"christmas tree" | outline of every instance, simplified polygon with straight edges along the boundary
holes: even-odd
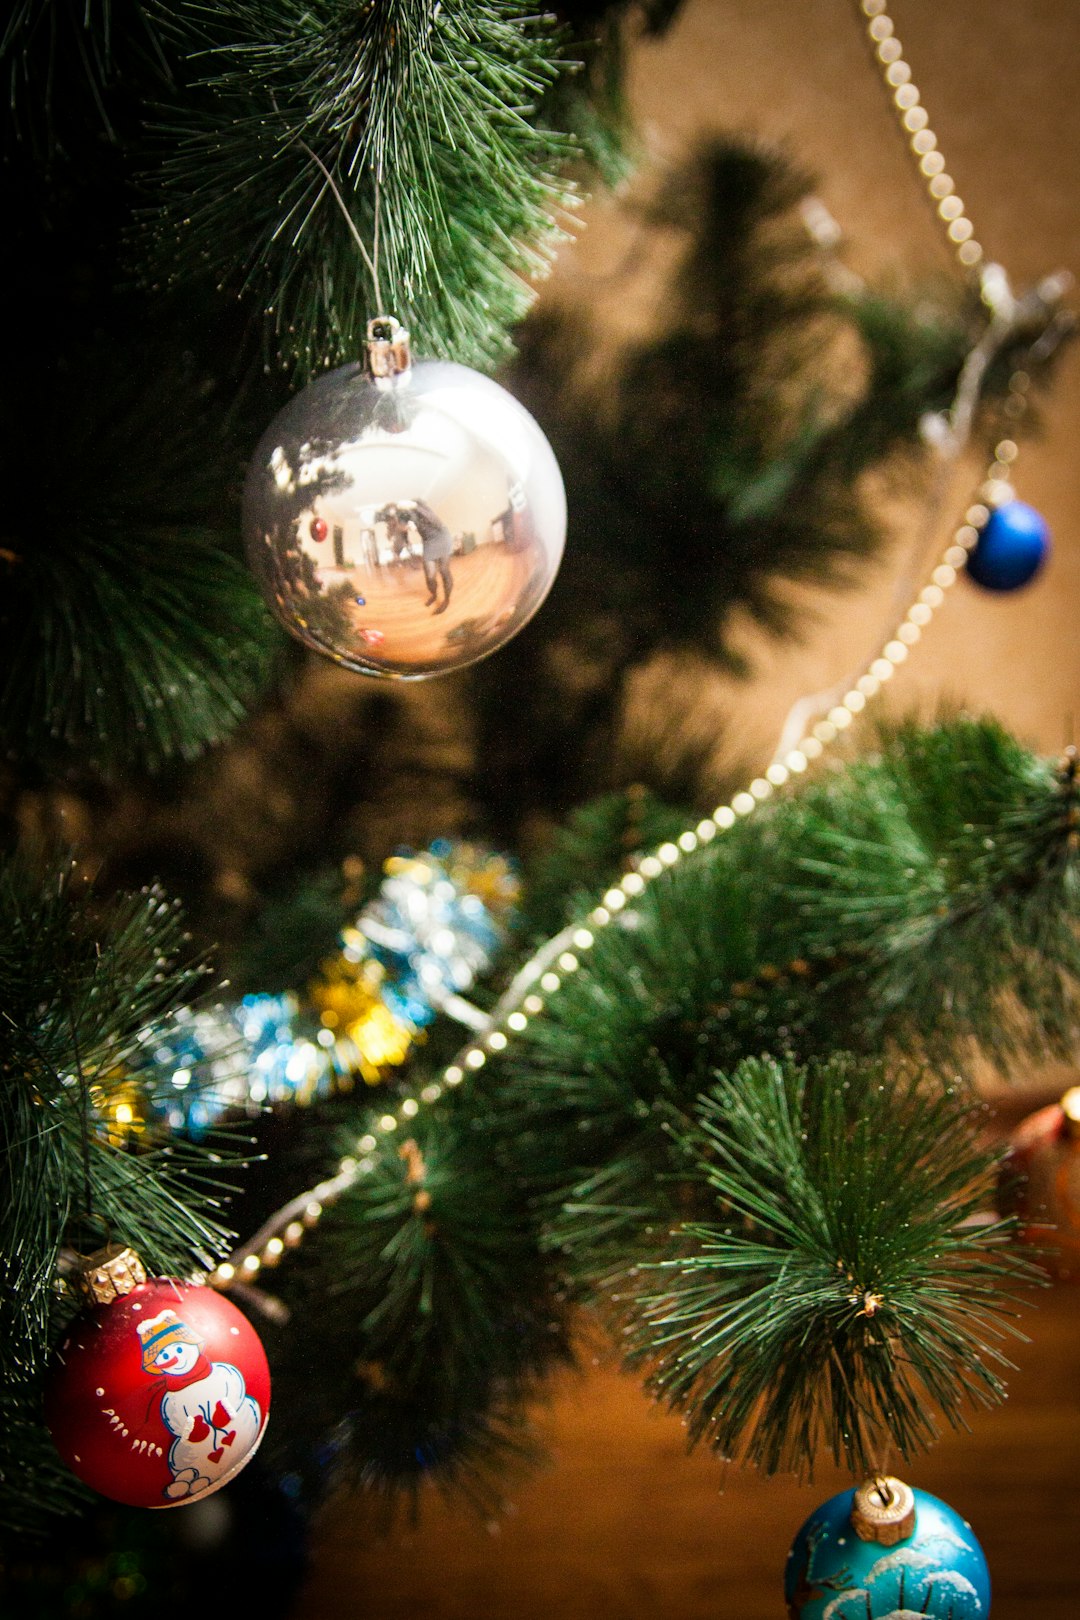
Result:
[[[297,1524],[335,1490],[422,1514],[432,1484],[491,1512],[536,1453],[530,1412],[591,1336],[601,1336],[706,1449],[770,1473],[839,1467],[852,1484],[916,1467],[939,1433],[1002,1401],[1037,1269],[999,1192],[1001,1163],[976,1082],[1074,1055],[1078,782],[1071,748],[1043,758],[977,714],[874,720],[964,570],[1001,590],[1032,532],[1013,490],[1020,447],[1069,326],[1058,277],[1015,288],[974,236],[883,2],[853,7],[887,88],[952,261],[912,287],[855,273],[811,178],[755,140],[715,135],[665,162],[646,162],[628,113],[626,77],[687,23],[679,5],[612,3],[540,18],[508,3],[92,8],[19,0],[0,43],[9,88],[10,302],[42,347],[10,361],[8,510],[1,544],[7,858],[2,877],[5,1113],[3,1508],[14,1556],[8,1591],[27,1612],[101,1614],[186,1593],[174,1523],[196,1517],[102,1510],[80,1476],[126,1503],[209,1497],[244,1453],[260,1456],[227,1492],[234,1538],[273,1535],[254,1556],[278,1602],[299,1562]],[[562,567],[488,628],[466,593],[476,570],[538,552],[514,484],[490,536],[379,493],[359,515],[373,580],[404,579],[446,639],[419,686],[342,674],[280,633],[241,552],[240,487],[267,422],[326,371],[399,341],[393,315],[432,360],[499,372],[553,445],[567,489],[570,528]],[[349,570],[344,461],[310,431],[291,465],[269,462],[279,546],[266,590],[279,619],[351,670],[391,661]],[[108,1407],[127,1465],[104,1487],[94,1427],[54,1369],[79,1363],[86,1252],[110,1269],[98,1310],[153,1309],[123,1330],[164,1447]],[[613,346],[601,288],[578,297],[566,273],[525,324],[533,288],[607,186],[626,191],[637,246],[659,244],[647,316]],[[723,714],[805,630],[811,592],[870,591],[886,579],[885,631],[799,682],[832,689],[804,702],[775,682],[781,740],[737,740]],[[872,1578],[826,1571],[812,1529],[791,1612],[878,1613]],[[240,1308],[267,1347],[274,1414],[241,1316],[234,1390],[184,1288]],[[949,1614],[981,1613],[978,1578],[953,1569]],[[936,1614],[941,1569],[887,1602]],[[131,1256],[178,1288],[144,1296]],[[409,412],[376,429],[406,443]]]

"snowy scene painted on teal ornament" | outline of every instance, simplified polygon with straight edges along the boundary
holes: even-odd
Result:
[[[802,1526],[789,1555],[785,1579],[785,1594],[791,1620],[959,1620],[985,1620],[990,1612],[990,1580],[985,1558],[969,1526],[945,1502],[915,1489],[915,1527],[911,1536],[891,1547],[859,1539],[850,1522],[855,1490],[847,1490],[824,1503]]]

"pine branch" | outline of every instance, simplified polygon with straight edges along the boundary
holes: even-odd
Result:
[[[575,916],[584,913],[598,891],[631,867],[635,859],[683,831],[689,818],[687,813],[663,802],[643,787],[634,786],[594,801],[574,813],[554,837],[549,848],[533,862],[527,873],[526,895],[521,926],[526,937],[541,939],[555,935]]]
[[[321,1366],[319,1388],[291,1394],[274,1443],[293,1458],[305,1452],[305,1436],[333,1431],[333,1475],[358,1479],[388,1497],[414,1494],[428,1476],[490,1506],[493,1484],[512,1460],[533,1453],[520,1409],[554,1367],[568,1360],[566,1324],[549,1269],[541,1259],[520,1178],[507,1177],[494,1163],[485,1141],[468,1127],[458,1128],[450,1111],[435,1133],[428,1121],[417,1120],[415,1135],[401,1145],[381,1132],[371,1166],[324,1216],[306,1276],[282,1280],[293,1293],[293,1324],[283,1346],[280,1383],[307,1382],[313,1353]]]
[[[89,0],[75,8],[57,0],[13,0],[0,31],[0,72],[8,81],[7,103],[13,111],[16,129],[37,154],[74,153],[85,139],[87,126],[116,138],[110,104],[114,88],[130,76],[145,72],[161,89],[168,80],[168,66],[161,38],[157,0],[114,5],[112,0]]]
[[[93,1497],[62,1461],[38,1415],[21,1391],[5,1391],[0,1398],[0,1421],[3,1425],[0,1456],[5,1468],[0,1483],[0,1526],[20,1552],[25,1552],[25,1537],[37,1541],[55,1531],[58,1523],[84,1511]]]
[[[310,978],[319,963],[333,955],[343,926],[355,916],[360,899],[360,885],[343,881],[341,864],[291,872],[260,898],[259,910],[240,941],[227,954],[227,977],[234,994],[279,994],[296,988]]]
[[[715,1216],[674,1229],[677,1257],[642,1267],[627,1338],[630,1361],[648,1367],[650,1388],[687,1415],[690,1437],[773,1470],[791,1467],[804,1475],[823,1450],[854,1473],[872,1471],[886,1442],[908,1458],[934,1441],[938,1414],[956,1428],[969,1402],[988,1406],[1004,1399],[1002,1342],[1014,1329],[1016,1285],[1036,1278],[1035,1269],[1009,1253],[1010,1223],[978,1220],[992,1204],[999,1156],[972,1146],[979,1111],[958,1091],[918,1075],[886,1077],[880,1065],[838,1060],[812,1071],[749,1059],[703,1098],[681,1144],[717,1205]]]
[[[837,1043],[871,1057],[896,1044],[945,1074],[978,1050],[997,1061],[1071,1050],[1080,967],[1075,936],[1077,899],[1073,769],[1035,760],[991,723],[960,720],[924,732],[906,727],[876,760],[861,762],[744,823],[652,885],[615,928],[603,930],[584,961],[494,1072],[502,1107],[501,1128],[515,1136],[551,1209],[545,1236],[585,1295],[602,1295],[640,1259],[639,1234],[671,1220],[679,1194],[672,1182],[664,1127],[672,1109],[689,1111],[714,1070],[730,1072],[743,1058],[765,1052],[807,1059],[829,1056]]]
[[[512,1373],[521,1376],[544,1364],[550,1325],[546,1299],[524,1322],[502,1320],[510,1276],[529,1272],[543,1292],[543,1270],[517,1188],[509,1186],[490,1160],[449,1118],[436,1138],[425,1126],[400,1147],[383,1137],[375,1152],[375,1167],[336,1204],[323,1245],[335,1291],[360,1305],[360,1325],[372,1356],[384,1362],[389,1373],[410,1383],[418,1378],[460,1389],[466,1381]]]
[[[1080,966],[1075,914],[1080,896],[1080,810],[1075,755],[1058,762],[1035,759],[993,722],[960,719],[932,730],[903,727],[887,740],[880,759],[852,768],[845,792],[828,788],[809,792],[793,810],[792,864],[781,882],[799,913],[803,948],[808,955],[846,958],[823,988],[837,999],[831,1011],[863,1002],[854,1023],[867,1047],[889,1039],[932,1055],[939,1064],[958,1060],[975,1045],[1002,1067],[1023,1054],[1067,1056],[1074,1051]]]
[[[174,758],[190,759],[229,733],[265,687],[279,637],[246,568],[228,551],[232,540],[223,491],[236,459],[221,413],[188,362],[171,363],[147,345],[145,374],[132,375],[125,356],[102,344],[65,357],[60,387],[54,375],[24,368],[25,391],[5,411],[5,438],[18,472],[0,529],[0,737],[13,758],[57,768],[76,760],[107,775],[136,764],[154,769]]]
[[[25,1523],[21,1461],[36,1454],[27,1437],[38,1422],[35,1404],[50,1345],[70,1308],[56,1293],[58,1256],[64,1242],[101,1243],[103,1222],[112,1236],[134,1246],[151,1272],[186,1275],[224,1252],[228,1235],[219,1218],[225,1195],[221,1164],[238,1153],[219,1140],[151,1144],[139,1153],[114,1143],[105,1125],[139,1055],[139,1034],[195,988],[204,970],[188,957],[177,908],[156,891],[98,899],[79,879],[70,864],[57,863],[44,875],[16,859],[0,868],[0,1074],[0,1137],[8,1170],[0,1222],[0,1365],[13,1419],[4,1429],[4,1452],[17,1467],[0,1470],[9,1481],[0,1510],[17,1528]],[[36,1513],[64,1512],[72,1492],[59,1473],[42,1459]],[[95,1223],[87,1224],[87,1191]]]
[[[1074,766],[1036,760],[991,722],[959,719],[934,728],[901,730],[877,758],[859,762],[742,823],[656,881],[597,942],[496,1070],[508,1110],[543,1126],[542,1162],[566,1176],[564,1198],[577,1205],[579,1181],[621,1162],[626,1178],[618,1201],[631,1210],[648,1204],[660,1146],[658,1107],[689,1106],[709,1074],[764,1050],[809,1059],[832,1051],[840,1028],[845,1047],[870,1056],[894,1042],[943,1070],[971,1057],[973,1045],[996,1061],[1072,1050],[1078,994],[1076,788]],[[582,1216],[575,1230],[588,1251],[587,1220]]]
[[[573,151],[568,139],[535,123],[535,107],[562,68],[559,38],[549,19],[526,15],[510,0],[433,5],[430,0],[394,0],[360,9],[330,0],[315,5],[239,0],[211,9],[190,0],[175,13],[180,42],[203,81],[163,116],[158,136],[163,155],[152,222],[157,266],[171,278],[209,273],[232,290],[250,290],[271,319],[279,351],[304,377],[332,362],[356,359],[367,318],[393,312],[411,328],[419,351],[482,365],[506,352],[506,331],[531,301],[523,279],[544,271],[563,231],[557,219],[572,197],[555,170]],[[354,225],[374,257],[377,198],[384,309],[325,174],[333,176]]]
[[[638,32],[661,35],[673,20],[683,0],[578,0],[573,4],[552,9],[568,32],[565,56],[582,71],[560,75],[541,104],[544,123],[570,134],[588,162],[608,187],[626,180],[637,159],[625,84],[629,40]]]

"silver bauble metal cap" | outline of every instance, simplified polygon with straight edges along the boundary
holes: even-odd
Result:
[[[409,332],[392,316],[377,316],[368,322],[365,345],[365,364],[369,375],[375,380],[389,380],[408,373],[412,364]]]

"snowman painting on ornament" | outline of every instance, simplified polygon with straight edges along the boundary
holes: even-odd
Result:
[[[240,1370],[228,1362],[211,1362],[205,1354],[204,1341],[171,1310],[167,1309],[137,1326],[144,1370],[161,1381],[160,1417],[173,1439],[167,1461],[174,1477],[163,1493],[172,1503],[208,1491],[231,1472],[235,1458],[249,1454],[258,1440],[263,1417],[256,1401],[248,1393]]]

